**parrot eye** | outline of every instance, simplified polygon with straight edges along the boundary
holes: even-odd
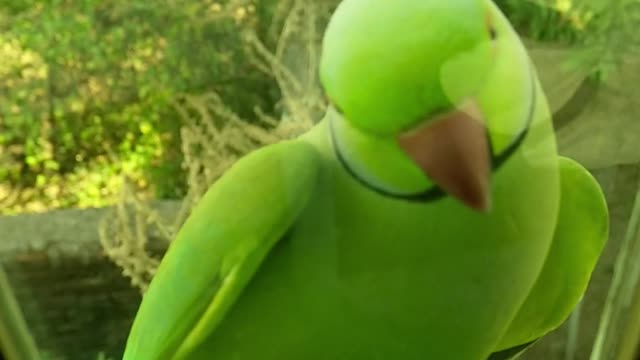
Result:
[[[497,37],[497,32],[493,26],[489,24],[488,29],[491,40],[495,40]]]
[[[497,32],[493,24],[491,17],[492,16],[488,13],[486,16],[486,24],[490,38],[492,41],[496,39],[497,37]]]

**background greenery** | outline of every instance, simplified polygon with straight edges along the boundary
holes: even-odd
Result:
[[[147,197],[180,198],[187,192],[179,128],[183,125],[174,105],[185,94],[217,93],[229,109],[245,119],[255,119],[255,108],[277,118],[282,116],[281,91],[271,74],[257,66],[248,53],[246,33],[256,33],[266,47],[273,49],[284,25],[276,14],[292,2],[285,0],[168,0],[163,2],[135,0],[0,0],[0,213],[35,212],[52,208],[101,206],[114,203],[121,186],[120,175],[126,175]],[[615,64],[623,51],[630,51],[628,36],[614,36],[619,42],[612,42],[606,32],[623,31],[610,24],[618,21],[624,7],[638,6],[637,1],[617,1],[618,7],[603,7],[593,0],[577,3],[566,0],[550,1],[501,0],[497,2],[521,32],[535,39],[585,45],[590,74],[599,77]],[[338,2],[331,0],[329,8]]]
[[[126,173],[143,189],[148,189],[157,198],[179,197],[184,191],[179,142],[179,119],[170,103],[180,94],[215,90],[230,108],[242,115],[250,115],[256,105],[271,113],[278,96],[278,86],[244,57],[241,38],[245,28],[258,29],[269,21],[269,6],[257,6],[247,1],[165,1],[88,0],[14,1],[0,3],[0,191],[0,198],[5,197],[3,212],[37,211],[55,207],[98,206],[111,202],[118,189],[118,174]]]

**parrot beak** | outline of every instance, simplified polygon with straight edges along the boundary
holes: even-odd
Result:
[[[466,101],[458,109],[427,122],[422,126],[402,134],[398,137],[397,141],[400,147],[422,170],[425,174],[443,190],[469,207],[480,212],[488,212],[491,205],[490,176],[491,172],[491,162],[489,154],[489,146],[483,119],[480,109],[474,101]]]

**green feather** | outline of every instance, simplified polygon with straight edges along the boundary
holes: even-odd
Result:
[[[609,221],[608,212],[603,194],[597,182],[581,165],[567,158],[560,158],[561,180],[561,196],[560,211],[552,245],[543,269],[526,301],[522,306],[499,345],[499,349],[515,346],[538,338],[561,325],[569,316],[585,292],[592,272],[603,249],[605,241],[608,237]]]

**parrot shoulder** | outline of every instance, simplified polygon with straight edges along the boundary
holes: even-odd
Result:
[[[321,160],[315,148],[300,140],[290,140],[264,147],[249,154],[239,160],[219,179],[213,184],[200,200],[172,242],[143,298],[128,339],[124,359],[130,360],[179,358],[198,344],[212,332],[243,290],[271,249],[295,221],[313,193],[320,169]]]

